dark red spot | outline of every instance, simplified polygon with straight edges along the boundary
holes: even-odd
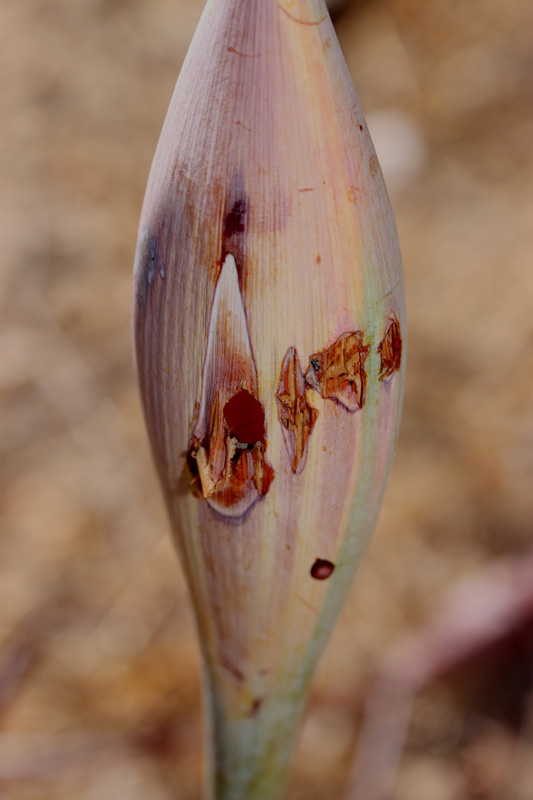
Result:
[[[234,204],[231,210],[226,216],[224,223],[224,237],[228,238],[236,234],[241,234],[245,232],[245,225],[246,205],[243,200],[237,200]]]
[[[243,444],[251,445],[264,440],[265,417],[263,407],[253,395],[246,390],[241,390],[226,403],[223,410],[225,421],[231,436]]]
[[[363,126],[361,124],[359,125],[360,131],[363,131]]]
[[[324,580],[330,577],[336,566],[331,562],[327,560],[317,558],[312,567],[310,573],[312,577],[318,580]]]

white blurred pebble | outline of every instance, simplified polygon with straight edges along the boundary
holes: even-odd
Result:
[[[424,164],[427,153],[427,146],[420,128],[415,119],[405,112],[394,109],[385,109],[369,113],[367,117],[368,126],[388,189],[392,193],[399,192],[406,188],[414,180]]]

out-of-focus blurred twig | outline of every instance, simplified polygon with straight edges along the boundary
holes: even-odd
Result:
[[[0,651],[0,718],[7,709],[30,671],[39,661],[44,644],[51,634],[64,626],[74,611],[74,605],[64,580],[60,579],[44,598],[23,618],[4,643]]]
[[[394,779],[406,736],[416,693],[429,683],[483,654],[518,631],[533,620],[533,553],[523,557],[501,560],[473,577],[463,580],[450,591],[439,614],[423,629],[395,647],[385,661],[367,701],[365,715],[355,762],[349,779],[346,800],[386,800],[391,797]]]

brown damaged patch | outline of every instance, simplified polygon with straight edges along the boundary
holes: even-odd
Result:
[[[217,401],[213,407],[210,434],[202,441],[193,435],[187,456],[187,461],[193,480],[193,493],[198,494],[196,487],[200,483],[201,493],[211,507],[224,516],[231,517],[240,517],[259,499],[267,494],[275,473],[265,456],[266,444],[263,431],[262,438],[254,443],[242,442],[230,434],[225,418],[221,419],[217,394]]]
[[[364,343],[364,335],[362,331],[345,333],[329,348],[321,352],[313,354],[310,359],[310,364],[305,377],[308,384],[317,391],[325,399],[331,399],[336,401],[349,411],[354,412],[362,408],[365,401],[367,378],[365,367],[365,363],[370,351],[370,346]]]
[[[280,379],[276,394],[276,398],[278,406],[278,415],[286,448],[293,473],[298,474],[303,470],[310,436],[319,413],[307,402],[306,393],[306,383],[295,348],[290,347],[285,355],[281,370]]]
[[[236,519],[242,516],[268,491],[274,476],[274,472],[266,457],[266,430],[264,409],[257,397],[257,380],[234,257],[228,254],[221,271],[215,292],[209,327],[207,349],[204,365],[201,399],[187,455],[187,464],[191,475],[193,493],[201,495],[213,509],[223,516]]]
[[[399,322],[394,312],[389,319],[384,337],[378,347],[378,352],[381,357],[381,364],[379,377],[380,381],[385,381],[400,369],[402,353],[402,341]]]

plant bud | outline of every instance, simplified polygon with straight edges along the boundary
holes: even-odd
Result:
[[[195,606],[204,661],[212,738],[212,794],[225,800],[274,800],[282,795],[290,752],[314,668],[335,621],[375,521],[396,441],[403,385],[405,316],[401,264],[395,226],[381,172],[324,0],[209,0],[178,80],[153,163],[142,214],[135,270],[135,335],[138,371],[146,423],[175,538]]]

